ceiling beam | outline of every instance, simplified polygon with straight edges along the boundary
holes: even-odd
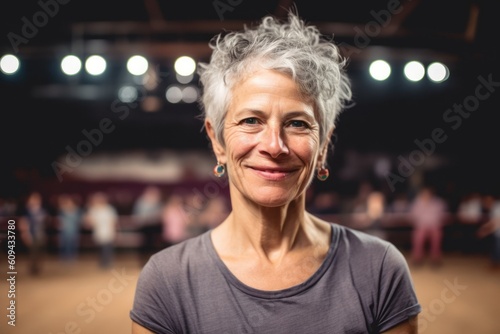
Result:
[[[398,13],[391,16],[389,24],[382,29],[386,32],[385,33],[390,35],[395,34],[400,31],[401,31],[403,24],[407,18],[411,15],[420,4],[422,0],[407,0],[401,7],[401,11]]]
[[[163,18],[162,12],[157,0],[144,0],[144,4],[149,16],[151,24],[156,24],[156,22],[160,22],[164,21],[164,16]]]
[[[479,13],[480,9],[476,2],[471,4],[469,19],[464,33],[464,37],[468,42],[472,42],[475,40],[477,28]]]

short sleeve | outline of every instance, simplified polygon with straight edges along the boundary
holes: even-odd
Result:
[[[154,260],[154,255],[141,270],[137,284],[132,308],[130,312],[130,317],[133,321],[155,333],[175,333],[170,322],[171,317],[169,313],[169,309],[165,301],[168,300],[168,290],[167,285],[160,272]]]
[[[391,328],[400,323],[405,321],[421,312],[421,307],[416,296],[414,286],[406,260],[399,250],[394,245],[389,244],[386,250],[380,273],[379,282],[379,295],[377,307],[376,320],[378,331],[382,332]]]

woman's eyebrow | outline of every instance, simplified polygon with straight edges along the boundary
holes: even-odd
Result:
[[[234,116],[237,117],[248,114],[251,114],[262,118],[267,117],[267,114],[265,112],[258,109],[248,108],[244,108],[237,111]]]
[[[288,119],[298,117],[304,117],[308,119],[310,121],[314,121],[315,119],[314,115],[305,111],[290,111],[292,112],[287,112],[285,113],[285,117]]]
[[[242,108],[244,109],[239,110],[235,113],[235,117],[240,117],[243,115],[247,114],[251,114],[261,118],[267,118],[268,114],[265,112],[258,109],[246,108]],[[306,111],[290,111],[288,112],[284,112],[284,116],[288,119],[298,117],[304,117],[311,121],[315,120],[315,116],[311,114]]]

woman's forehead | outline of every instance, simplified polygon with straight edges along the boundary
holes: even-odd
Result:
[[[273,70],[261,70],[253,72],[251,75],[246,76],[234,85],[232,91],[232,104],[245,102],[246,103],[250,102],[255,104],[264,103],[268,103],[271,101],[282,101],[283,103],[303,105],[309,109],[312,105],[311,99],[306,97],[301,91],[299,86],[288,74]]]

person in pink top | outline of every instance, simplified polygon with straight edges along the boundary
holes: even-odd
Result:
[[[440,198],[431,187],[426,186],[420,189],[411,204],[409,214],[413,225],[412,238],[412,246],[411,257],[414,264],[421,264],[426,254],[425,250],[426,242],[429,241],[430,245],[430,258],[433,264],[438,265],[442,263],[442,248],[443,226],[447,217],[447,205],[444,199]]]
[[[189,235],[187,230],[189,222],[189,216],[184,207],[184,199],[182,195],[176,194],[172,194],[164,205],[162,216],[163,228],[162,235],[163,239],[167,246],[175,244],[187,239]]]

